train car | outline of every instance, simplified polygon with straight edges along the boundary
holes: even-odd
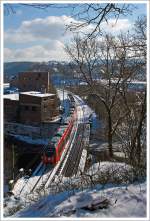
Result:
[[[60,159],[66,144],[69,138],[72,131],[73,126],[76,118],[76,112],[75,110],[71,117],[68,123],[68,125],[64,125],[59,128],[57,132],[48,145],[45,146],[43,151],[42,158],[42,162],[45,164],[57,164]]]

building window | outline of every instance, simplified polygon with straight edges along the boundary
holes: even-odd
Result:
[[[47,101],[48,99],[49,98],[44,98],[43,101]]]
[[[38,109],[34,106],[32,106],[32,111],[36,111]]]
[[[29,108],[28,106],[24,106],[24,108],[26,111],[30,109]]]

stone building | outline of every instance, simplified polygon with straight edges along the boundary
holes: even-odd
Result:
[[[27,92],[22,92],[19,94],[14,94],[4,95],[4,120],[7,122],[16,122],[24,124],[35,125],[37,125],[43,123],[47,123],[53,121],[59,114],[59,101],[56,94],[44,93],[39,92],[35,91],[31,91]]]
[[[19,91],[24,92],[35,90],[33,91],[39,91],[43,93],[54,93],[54,89],[51,83],[50,82],[50,74],[49,72],[33,71],[29,72],[23,72],[19,73],[18,78],[18,85]]]
[[[18,122],[19,118],[18,119],[19,115],[19,94],[6,94],[8,95],[4,95],[4,121],[11,122]]]
[[[59,101],[55,89],[50,81],[50,76],[49,72],[33,71],[29,71],[27,72],[23,72],[19,73],[18,78],[16,80],[20,93],[16,94],[4,95],[4,117],[7,122],[17,122],[25,124],[38,124],[52,121],[55,117],[59,115]]]
[[[32,91],[28,92],[21,92],[19,95],[20,116],[20,123],[28,124],[33,123],[31,124],[46,123],[52,121],[55,117],[59,115],[59,101],[56,95],[57,94],[43,93]]]

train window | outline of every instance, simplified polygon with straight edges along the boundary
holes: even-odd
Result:
[[[50,147],[49,148],[46,152],[47,157],[50,157],[54,155],[55,153],[55,149]]]
[[[58,133],[54,136],[59,137],[61,137],[61,135],[62,134]]]
[[[53,156],[52,155],[50,151],[47,151],[47,157]]]

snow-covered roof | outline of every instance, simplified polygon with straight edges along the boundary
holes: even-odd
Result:
[[[5,100],[6,99],[15,100],[19,100],[19,94],[17,93],[13,93],[15,94],[6,94],[3,96]]]
[[[4,82],[3,87],[6,88],[10,87],[10,83],[5,83]]]
[[[56,94],[47,93],[43,93],[36,91],[30,91],[26,92],[22,92],[19,94],[23,94],[32,96],[41,97],[46,97],[53,96]]]

